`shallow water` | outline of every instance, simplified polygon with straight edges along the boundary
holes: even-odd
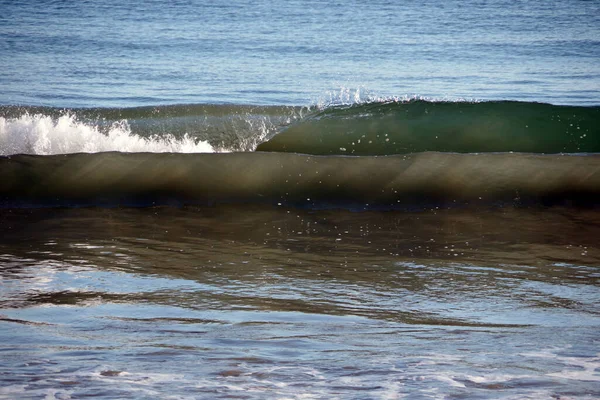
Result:
[[[600,311],[600,250],[597,239],[600,227],[600,214],[595,210],[553,209],[461,209],[408,212],[357,212],[230,205],[205,208],[3,210],[0,216],[5,232],[0,247],[3,355],[0,396],[39,398],[119,397],[212,398],[591,398],[600,397]]]

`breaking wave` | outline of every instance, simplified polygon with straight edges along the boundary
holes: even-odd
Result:
[[[171,134],[161,136],[155,135],[144,137],[132,133],[129,124],[125,120],[113,123],[104,127],[80,121],[73,115],[69,114],[61,116],[55,119],[50,116],[41,114],[30,115],[24,114],[17,118],[10,118],[0,117],[0,155],[25,154],[50,155],[76,153],[92,153],[116,151],[125,152],[156,152],[197,153],[214,152],[214,148],[207,142],[195,139],[186,134],[178,138]]]

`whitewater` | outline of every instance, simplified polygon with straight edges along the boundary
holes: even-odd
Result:
[[[132,133],[126,120],[114,123],[103,131],[97,126],[78,121],[74,115],[63,115],[57,119],[41,114],[30,115],[26,113],[18,118],[10,118],[0,117],[0,155],[23,154],[33,154],[44,155],[78,153],[92,153],[113,151],[130,152],[166,152],[191,153],[214,152],[212,146],[202,141],[195,141],[187,135],[179,139],[171,135],[143,137]]]

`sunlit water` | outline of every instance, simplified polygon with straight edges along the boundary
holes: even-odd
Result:
[[[0,104],[102,107],[152,105],[168,103],[289,104],[301,105],[332,100],[354,101],[356,97],[417,95],[439,98],[507,99],[581,105],[598,104],[600,77],[597,65],[600,57],[600,6],[597,1],[563,0],[515,2],[506,0],[480,1],[348,1],[344,2],[300,1],[229,1],[225,2],[145,1],[143,5],[111,0],[79,1],[75,3],[2,0],[0,4]],[[366,88],[363,93],[347,92],[343,88]]]
[[[600,219],[597,212],[565,210],[435,210],[416,213],[388,212],[311,211],[282,208],[225,206],[214,208],[15,210],[2,212],[4,236],[0,246],[2,316],[0,334],[3,339],[0,396],[7,398],[79,398],[87,396],[106,398],[512,398],[597,398],[600,394],[600,310],[600,251],[597,240]]]

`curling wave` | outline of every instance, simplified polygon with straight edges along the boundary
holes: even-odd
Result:
[[[292,125],[258,147],[257,151],[290,152],[320,155],[340,154],[361,155],[382,155],[401,154],[430,151],[467,153],[490,152],[567,153],[591,153],[600,152],[600,107],[580,107],[508,101],[484,102],[433,102],[421,100],[366,103],[328,108]]]

